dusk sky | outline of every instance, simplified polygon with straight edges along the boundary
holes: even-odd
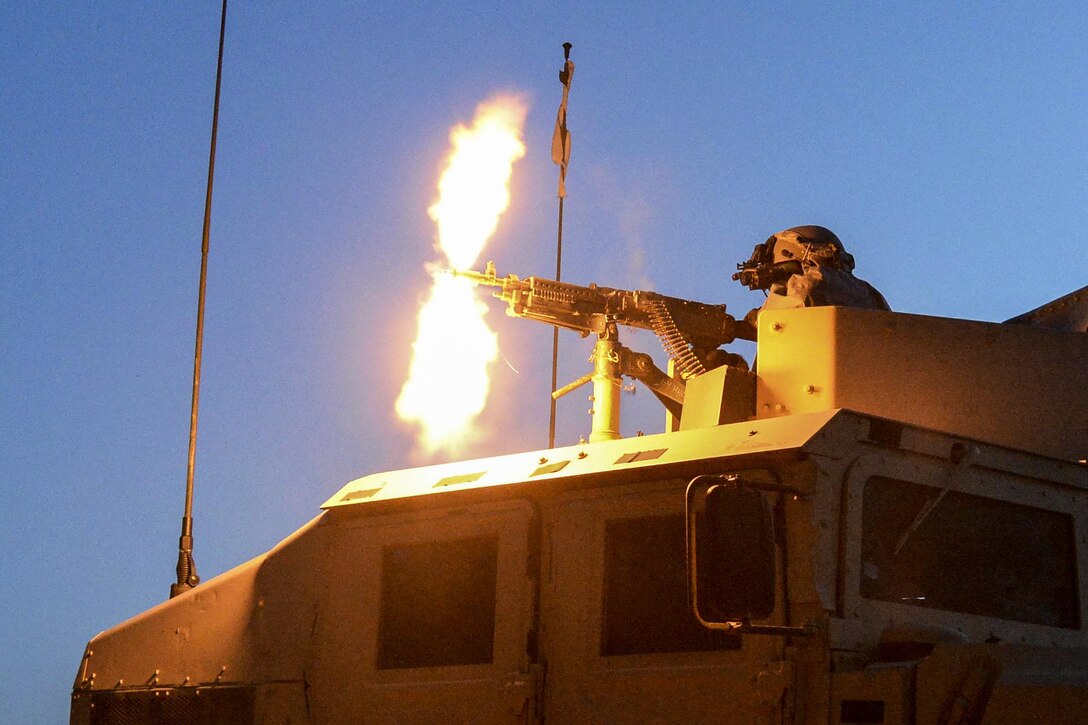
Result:
[[[554,276],[557,171],[549,155],[565,41],[573,42],[569,124],[573,137],[564,232],[564,278],[723,304],[739,317],[763,300],[728,277],[772,232],[804,223],[833,228],[857,261],[856,273],[880,289],[896,311],[1000,322],[1086,284],[1088,193],[1088,12],[1082,3],[580,3],[236,2],[228,10],[208,289],[194,512],[197,568],[204,581],[265,551],[319,512],[319,505],[348,480],[432,461],[418,453],[415,430],[398,422],[392,408],[404,379],[436,234],[428,215],[454,123],[470,123],[477,104],[497,92],[521,93],[530,104],[525,130],[526,156],[513,167],[512,203],[478,266],[493,258],[501,274]],[[200,248],[220,3],[7,2],[0,3],[0,265],[0,612],[0,723],[66,723],[70,690],[87,639],[165,599],[173,579],[184,490]],[[493,368],[493,389],[466,458],[546,447],[551,330],[538,323],[508,319],[494,300],[489,321],[498,332],[502,358]],[[661,431],[662,413],[645,389],[625,398],[624,433]],[[572,444],[590,429],[584,393],[560,401],[559,444]],[[589,342],[563,334],[561,384],[588,372]],[[654,336],[624,336],[627,345],[664,359]]]

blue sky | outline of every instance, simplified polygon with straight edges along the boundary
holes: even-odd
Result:
[[[823,224],[835,230],[858,261],[858,269],[899,311],[1000,321],[1086,284],[1084,222],[1088,204],[1087,12],[1077,3],[794,3],[592,4],[236,3],[229,10],[211,247],[196,491],[196,563],[205,579],[266,550],[315,514],[320,503],[346,481],[366,473],[413,465],[414,433],[394,421],[393,402],[403,380],[434,237],[427,215],[453,123],[470,121],[476,104],[496,91],[520,91],[533,102],[526,128],[527,157],[514,168],[511,208],[486,252],[504,272],[549,276],[554,269],[556,171],[549,156],[564,41],[572,42],[576,73],[568,112],[573,144],[566,209],[564,279],[645,288],[747,311],[762,299],[728,280],[735,265],[772,232],[797,224]],[[211,3],[6,3],[0,6],[0,264],[0,451],[0,722],[63,722],[82,646],[90,636],[166,598],[173,571],[184,484],[196,293],[219,8]],[[497,304],[491,320],[510,366],[499,365],[476,456],[545,446],[551,331],[504,317]],[[625,432],[660,430],[660,412],[643,391],[626,403]],[[571,443],[588,430],[583,397],[561,402],[560,443]],[[561,382],[585,372],[586,343],[564,336]],[[657,353],[652,335],[625,337],[630,346]]]

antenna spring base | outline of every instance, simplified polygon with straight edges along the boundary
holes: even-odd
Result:
[[[193,539],[191,534],[183,534],[179,539],[179,550],[176,568],[177,582],[170,586],[170,599],[197,586],[200,582],[200,578],[196,571],[195,562],[192,555]],[[191,532],[191,518],[186,522]]]

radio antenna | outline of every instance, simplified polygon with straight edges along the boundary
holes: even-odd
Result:
[[[561,281],[564,200],[566,196],[565,179],[571,151],[571,142],[566,120],[569,93],[574,73],[574,64],[570,59],[571,43],[565,41],[563,45],[564,53],[564,66],[558,75],[563,87],[562,101],[558,111],[552,142],[552,161],[559,165],[558,202],[558,225],[555,281]],[[556,423],[558,344],[559,329],[556,325],[553,330],[551,386],[549,430],[549,448],[554,448]]]
[[[227,0],[222,1],[216,81],[209,158],[208,176],[203,224],[196,330],[190,426],[185,499],[176,569],[177,580],[170,588],[170,598],[174,597],[197,586],[200,581],[193,558],[193,530],[192,507],[201,369],[203,328],[214,171],[224,46]]]

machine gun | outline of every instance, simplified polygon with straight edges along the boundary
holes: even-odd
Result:
[[[619,438],[619,392],[622,376],[626,375],[644,383],[670,412],[678,417],[682,408],[686,380],[729,362],[743,364],[743,359],[717,348],[738,338],[754,340],[754,330],[727,313],[724,305],[709,305],[645,291],[632,291],[591,285],[587,287],[537,277],[497,276],[493,262],[488,262],[484,272],[454,269],[453,274],[479,285],[500,288],[493,296],[507,302],[507,315],[532,319],[575,331],[585,337],[592,333],[598,337],[592,356],[595,371],[551,393],[556,399],[589,382],[594,382],[594,405],[591,441]],[[650,330],[658,336],[679,377],[671,377],[655,365],[649,355],[633,351],[620,344],[618,338],[618,325]]]

